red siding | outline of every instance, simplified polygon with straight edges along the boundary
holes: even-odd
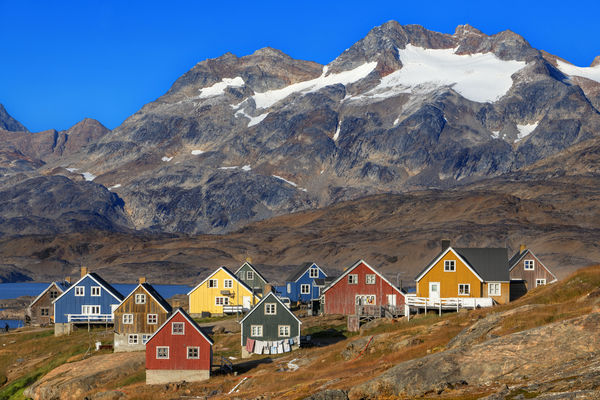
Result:
[[[400,306],[404,305],[404,296],[367,265],[361,263],[345,275],[333,286],[328,289],[325,293],[325,314],[341,314],[348,315],[355,314],[355,299],[356,295],[375,295],[376,299],[376,305],[389,305],[387,295],[396,294],[396,306]],[[358,284],[348,284],[348,275],[358,274]],[[375,284],[366,284],[366,274],[375,274]]]
[[[146,369],[161,370],[210,370],[212,358],[212,346],[186,319],[182,314],[178,313],[165,324],[146,345]],[[172,335],[171,324],[174,322],[185,322],[184,335]],[[169,346],[169,359],[156,359],[156,348],[159,346]],[[187,359],[187,346],[199,347],[199,359]]]

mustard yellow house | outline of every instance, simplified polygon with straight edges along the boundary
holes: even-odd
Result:
[[[252,308],[260,299],[252,290],[233,273],[225,267],[220,267],[188,293],[189,301],[189,313],[192,315],[207,312],[218,315],[246,311]]]
[[[451,248],[449,241],[443,241],[441,251],[416,278],[416,296],[432,299],[455,298],[491,298],[495,303],[500,304],[508,303],[510,299],[510,280],[508,264],[508,250],[504,248]]]

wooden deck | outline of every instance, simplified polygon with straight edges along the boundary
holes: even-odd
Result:
[[[429,310],[437,310],[441,316],[442,311],[458,311],[461,309],[471,309],[491,307],[495,304],[492,298],[477,298],[473,297],[455,298],[437,298],[417,297],[413,295],[407,295],[404,314],[410,319],[410,313],[414,310],[417,314],[422,309],[425,313]]]

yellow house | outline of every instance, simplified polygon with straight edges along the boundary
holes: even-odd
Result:
[[[260,299],[250,288],[225,267],[220,267],[188,293],[189,301],[189,313],[193,315],[208,312],[212,314],[222,314],[246,311],[252,308]]]
[[[508,265],[508,252],[506,248],[451,248],[448,241],[443,241],[441,253],[416,277],[416,296],[432,299],[447,298],[491,298],[500,305],[510,301],[510,281]]]

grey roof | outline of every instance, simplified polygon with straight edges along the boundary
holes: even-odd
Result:
[[[504,248],[453,248],[470,266],[474,270],[479,274],[484,281],[509,281],[510,279],[508,265],[508,249]]]
[[[107,282],[97,274],[93,272],[87,274],[92,277],[108,291],[111,292],[112,295],[117,298],[121,301],[123,301],[124,297],[124,296]]]
[[[168,313],[172,313],[172,308],[170,304],[155,290],[153,286],[148,283],[142,283],[141,285]]]
[[[509,269],[513,269],[512,268],[515,264],[519,262],[523,255],[529,250],[527,249],[522,252],[518,251],[512,256],[508,262]]]
[[[247,261],[245,261],[236,271],[235,273],[236,277],[238,273],[242,268],[246,263],[267,285],[269,282],[257,269],[254,265]]]
[[[508,249],[504,248],[450,248],[460,255],[479,276],[485,281],[510,281],[508,262]],[[432,263],[445,253],[445,249],[435,256],[431,262],[416,276],[417,278],[429,269]]]
[[[286,282],[294,282],[315,262],[305,262],[297,269],[290,274],[287,279]]]
[[[324,286],[328,285],[332,282],[337,279],[337,277],[329,276],[328,277],[322,278],[315,278],[314,281],[316,286]]]

